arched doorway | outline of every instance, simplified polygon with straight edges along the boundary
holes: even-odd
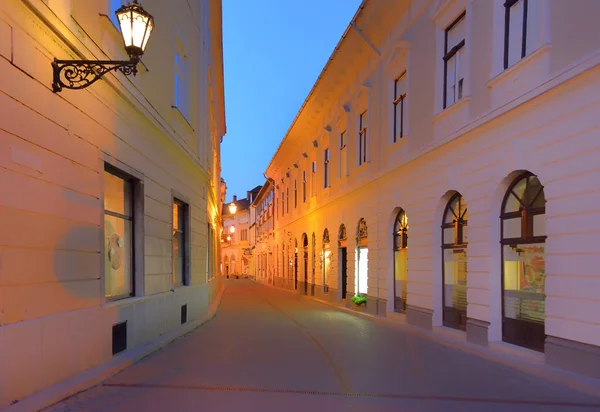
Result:
[[[466,330],[467,310],[467,227],[468,221],[467,206],[461,194],[457,192],[448,201],[443,217],[442,230],[442,246],[443,280],[442,298],[443,302],[443,325],[455,329]]]
[[[311,295],[313,296],[315,295],[316,273],[316,236],[314,232],[312,233],[311,242],[312,253],[311,266]]]
[[[368,291],[368,230],[366,222],[362,217],[359,221],[357,228],[357,259],[355,283],[355,295],[367,295]]]
[[[403,313],[406,311],[407,296],[407,265],[408,243],[408,223],[407,216],[404,210],[400,208],[395,220],[393,232],[394,268],[394,312]]]
[[[298,243],[296,238],[294,241],[294,260],[293,264],[294,268],[294,287],[296,291],[298,288]]]
[[[545,341],[545,244],[546,237],[545,212],[546,201],[543,187],[537,177],[529,172],[525,172],[514,180],[507,191],[502,204],[501,216],[502,278],[502,335],[505,342],[543,352]]]
[[[330,267],[331,256],[329,232],[327,228],[324,230],[323,237],[322,260],[322,275],[323,293],[328,293],[329,289],[329,282],[328,278]]]
[[[338,231],[338,244],[339,268],[338,266],[339,277],[340,299],[346,299],[347,291],[347,234],[345,225],[341,224]]]
[[[308,287],[309,283],[308,274],[308,262],[309,258],[308,241],[308,237],[305,232],[302,236],[303,252],[303,263],[304,285],[304,294],[308,296]]]

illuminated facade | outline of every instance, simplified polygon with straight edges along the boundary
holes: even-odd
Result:
[[[275,276],[276,261],[279,257],[278,250],[278,246],[273,244],[274,228],[274,187],[271,181],[267,180],[252,202],[250,214],[251,218],[251,234],[250,238],[254,259],[253,274],[253,278],[260,282],[277,286],[283,286],[282,278]]]
[[[247,192],[247,197],[243,199],[238,199],[233,195],[233,201],[223,206],[222,214],[223,218],[223,231],[221,237],[221,274],[226,277],[241,277],[248,278],[252,273],[253,261],[253,257],[251,249],[251,237],[250,206],[253,200],[260,189],[260,186]],[[230,209],[231,204],[235,204],[235,210]]]
[[[53,386],[86,371],[88,377],[96,370],[109,370],[127,362],[132,353],[141,353],[188,330],[203,319],[221,286],[217,277],[221,214],[220,144],[225,132],[225,123],[220,0],[165,1],[143,0],[143,7],[154,16],[155,28],[135,77],[112,72],[88,88],[52,93],[52,59],[127,60],[122,39],[113,15],[122,2],[111,0],[4,0],[0,2],[0,172],[0,340],[0,408],[40,391],[60,397],[63,386]]]
[[[278,247],[283,257],[273,262],[278,279],[291,279],[299,293],[325,298],[380,316],[384,316],[464,338],[475,343],[544,360],[549,364],[600,377],[599,275],[600,257],[596,227],[600,221],[597,204],[600,94],[600,39],[594,30],[600,5],[592,2],[431,0],[384,2],[364,0],[265,171],[275,185],[275,232],[272,248]],[[366,297],[366,304],[357,306],[349,300],[356,295]],[[578,31],[564,30],[576,24]]]

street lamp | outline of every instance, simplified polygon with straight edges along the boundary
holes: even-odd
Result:
[[[153,16],[144,10],[137,0],[133,0],[129,5],[120,7],[115,13],[119,22],[125,48],[131,60],[124,61],[120,60],[59,60],[55,58],[52,64],[53,70],[53,82],[52,86],[54,93],[60,92],[63,88],[72,89],[82,89],[88,87],[109,72],[118,70],[127,75],[137,75],[137,65],[143,54],[154,27]]]
[[[231,202],[228,207],[231,214],[235,214],[237,210],[237,204],[236,206],[235,202]]]
[[[235,226],[231,225],[233,226],[230,226],[229,231],[231,234],[235,233]]]

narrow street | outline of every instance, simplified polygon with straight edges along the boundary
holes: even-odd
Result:
[[[493,362],[329,307],[287,292],[264,287],[247,280],[229,280],[217,316],[210,322],[96,387],[68,399],[48,409],[54,411],[170,411],[191,410],[214,411],[458,411],[583,411],[600,410],[600,401]]]

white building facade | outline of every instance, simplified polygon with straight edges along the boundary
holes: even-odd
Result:
[[[0,8],[0,228],[0,408],[46,389],[60,396],[63,386],[52,386],[91,369],[108,370],[122,364],[132,352],[141,353],[168,336],[177,336],[204,318],[221,287],[218,280],[220,218],[220,144],[225,131],[220,0],[173,1],[143,0],[143,7],[154,16],[155,30],[133,77],[113,71],[86,89],[53,92],[52,59],[128,60],[113,12],[127,2],[108,0],[2,0]]]
[[[595,18],[600,12],[600,3],[553,0],[421,0],[386,2],[363,1],[265,172],[275,183],[275,239],[283,259],[275,260],[277,278],[292,280],[300,293],[325,297],[374,314],[397,318],[429,329],[450,331],[474,343],[530,355],[547,363],[599,378],[600,374],[600,251],[596,239],[600,234],[600,213],[597,206],[599,183],[600,38]],[[357,295],[366,297],[366,304],[357,307],[348,300]]]

